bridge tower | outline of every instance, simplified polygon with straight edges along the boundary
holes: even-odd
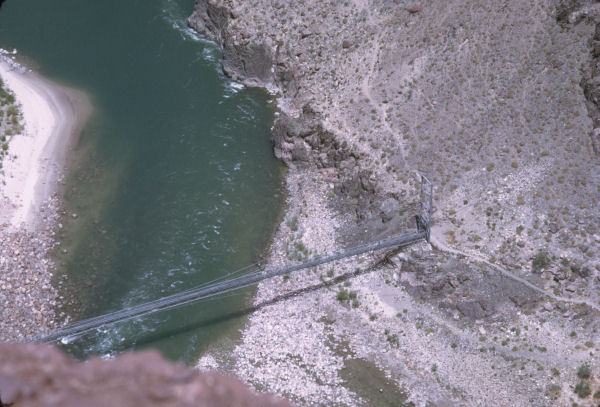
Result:
[[[429,244],[430,240],[430,234],[432,219],[433,186],[433,183],[423,174],[421,174],[420,193],[420,203],[419,214],[417,217],[417,228],[420,233],[425,233],[425,238]]]

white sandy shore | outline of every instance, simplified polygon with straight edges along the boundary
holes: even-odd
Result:
[[[16,100],[20,104],[24,120],[24,134],[13,136],[9,141],[9,157],[5,158],[3,163],[4,175],[0,184],[0,225],[7,225],[13,229],[22,226],[30,229],[36,226],[40,206],[56,189],[58,180],[64,167],[67,151],[73,135],[78,133],[82,124],[89,115],[90,105],[87,96],[82,93],[62,87],[20,67],[12,61],[0,58],[0,74],[6,86],[15,93]]]

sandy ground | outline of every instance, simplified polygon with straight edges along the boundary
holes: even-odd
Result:
[[[23,224],[28,228],[34,227],[38,223],[36,217],[41,205],[56,189],[57,182],[61,174],[69,144],[89,113],[91,104],[83,93],[64,88],[20,67],[9,60],[0,60],[0,74],[6,86],[14,92],[21,107],[24,119],[24,133],[11,138],[9,142],[9,158],[4,161],[4,182],[0,191],[2,199],[0,203],[0,224],[7,224],[14,229]]]
[[[55,308],[59,301],[59,295],[52,283],[54,266],[48,254],[56,244],[54,232],[59,216],[58,186],[64,170],[69,148],[91,111],[88,97],[83,93],[57,85],[31,72],[5,56],[0,55],[0,74],[6,87],[14,93],[23,116],[23,133],[8,138],[9,154],[2,159],[3,168],[0,174],[0,341],[20,341],[57,328],[57,315]]]

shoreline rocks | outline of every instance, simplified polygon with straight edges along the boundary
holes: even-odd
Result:
[[[54,226],[58,219],[58,198],[54,196],[42,204],[39,217],[41,221],[38,229],[31,231],[24,227],[15,230],[7,227],[0,228],[0,341],[20,342],[59,327],[58,321],[57,308],[59,304],[58,292],[53,281],[53,264],[49,257],[49,253],[57,245],[53,235]]]

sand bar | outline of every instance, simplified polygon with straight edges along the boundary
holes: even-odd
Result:
[[[34,228],[38,222],[36,216],[39,212],[40,205],[56,191],[59,178],[64,171],[65,159],[74,135],[78,134],[90,111],[90,104],[86,94],[55,84],[24,68],[8,58],[0,56],[0,74],[7,88],[13,91],[23,114],[24,130],[22,134],[14,136],[9,140],[9,157],[5,158],[3,164],[4,174],[2,178],[5,183],[0,183],[0,225],[7,225],[13,229],[23,226],[29,229]]]

